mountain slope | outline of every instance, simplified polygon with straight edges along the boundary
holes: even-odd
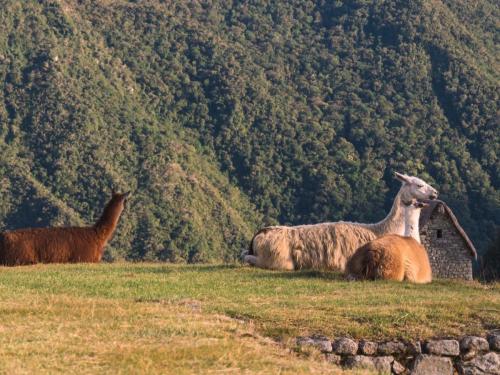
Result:
[[[436,186],[480,249],[486,246],[500,222],[500,180],[498,104],[499,60],[496,52],[498,11],[492,2],[415,1],[351,2],[300,1],[269,3],[217,1],[206,3],[109,1],[82,2],[70,1],[2,2],[0,48],[2,87],[0,110],[4,179],[16,186],[1,197],[4,227],[93,220],[97,215],[111,186],[137,190],[109,257],[198,261],[235,258],[256,227],[268,223],[300,223],[345,219],[372,221],[383,216],[397,189],[390,172],[397,170],[419,175]],[[32,188],[42,197],[25,208]],[[22,185],[9,166],[24,170]]]

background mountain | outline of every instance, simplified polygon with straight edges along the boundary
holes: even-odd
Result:
[[[0,179],[0,225],[4,228],[92,222],[97,218],[113,187],[135,192],[107,254],[108,258],[184,261],[234,260],[258,226],[275,223],[306,223],[344,219],[374,222],[384,216],[399,185],[390,177],[394,169],[419,176],[437,187],[479,249],[486,249],[500,226],[499,22],[499,9],[493,0],[399,1],[188,1],[28,1],[0,0]]]

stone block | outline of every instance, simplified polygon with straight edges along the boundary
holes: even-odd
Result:
[[[392,372],[397,375],[403,374],[406,372],[406,368],[402,364],[395,360],[394,361],[392,364]]]
[[[489,353],[482,355],[476,357],[470,361],[459,363],[457,367],[458,367],[459,373],[463,375],[483,375],[487,374],[492,375],[500,375],[500,355],[493,352],[489,352]]]
[[[497,330],[490,332],[487,337],[491,350],[500,351],[500,330]]]
[[[404,354],[406,351],[406,344],[402,342],[398,341],[390,341],[388,342],[380,343],[378,346],[378,351],[377,349],[378,354],[383,355],[395,355]]]
[[[427,354],[431,354],[443,356],[458,356],[460,353],[460,348],[458,340],[432,340],[424,343],[424,352]]]
[[[326,361],[330,363],[338,366],[341,365],[342,359],[343,358],[339,355],[331,353],[326,353],[325,356]]]
[[[345,367],[353,369],[365,369],[369,370],[376,371],[381,374],[391,374],[392,364],[394,362],[394,358],[391,356],[374,357],[361,355],[357,355],[348,357],[345,363]]]
[[[376,342],[364,340],[361,340],[359,344],[359,350],[361,354],[371,356],[376,354],[377,353],[378,345]]]
[[[315,335],[317,336],[305,337],[298,337],[296,340],[297,345],[302,348],[308,346],[313,347],[319,350],[324,353],[328,353],[332,352],[332,345],[329,339],[325,336]]]
[[[416,357],[417,358],[413,361],[410,374],[415,375],[453,375],[454,369],[453,364],[450,358],[446,357],[442,357],[431,355],[421,354]]]
[[[481,353],[487,352],[489,349],[489,345],[487,340],[481,337],[473,336],[466,336],[460,340],[460,345],[461,355],[463,360],[468,361],[472,359]]]
[[[354,355],[356,354],[358,350],[358,346],[357,342],[351,339],[347,338],[338,338],[333,341],[332,346],[333,351],[337,354],[344,355]]]

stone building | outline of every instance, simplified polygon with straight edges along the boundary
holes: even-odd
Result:
[[[477,256],[476,250],[467,235],[458,222],[455,216],[451,210],[443,201],[436,200],[430,202],[429,206],[422,209],[420,217],[419,225],[421,241],[428,253],[434,278],[458,278],[470,280],[473,278],[472,263]]]

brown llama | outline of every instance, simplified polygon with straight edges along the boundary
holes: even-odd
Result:
[[[41,263],[76,263],[81,262],[96,263],[101,260],[105,246],[112,236],[117,226],[121,214],[124,209],[129,192],[121,194],[113,192],[112,197],[105,207],[102,215],[95,225],[87,227],[67,227],[33,228],[6,231],[0,234],[0,264],[11,266]]]
[[[390,234],[374,240],[360,247],[349,260],[346,267],[346,271],[348,279],[380,279],[400,281],[406,280],[415,283],[429,283],[432,279],[431,267],[426,249],[420,244],[419,229],[418,225],[421,208],[425,206],[425,203],[418,201],[414,201],[405,207],[405,236]]]

